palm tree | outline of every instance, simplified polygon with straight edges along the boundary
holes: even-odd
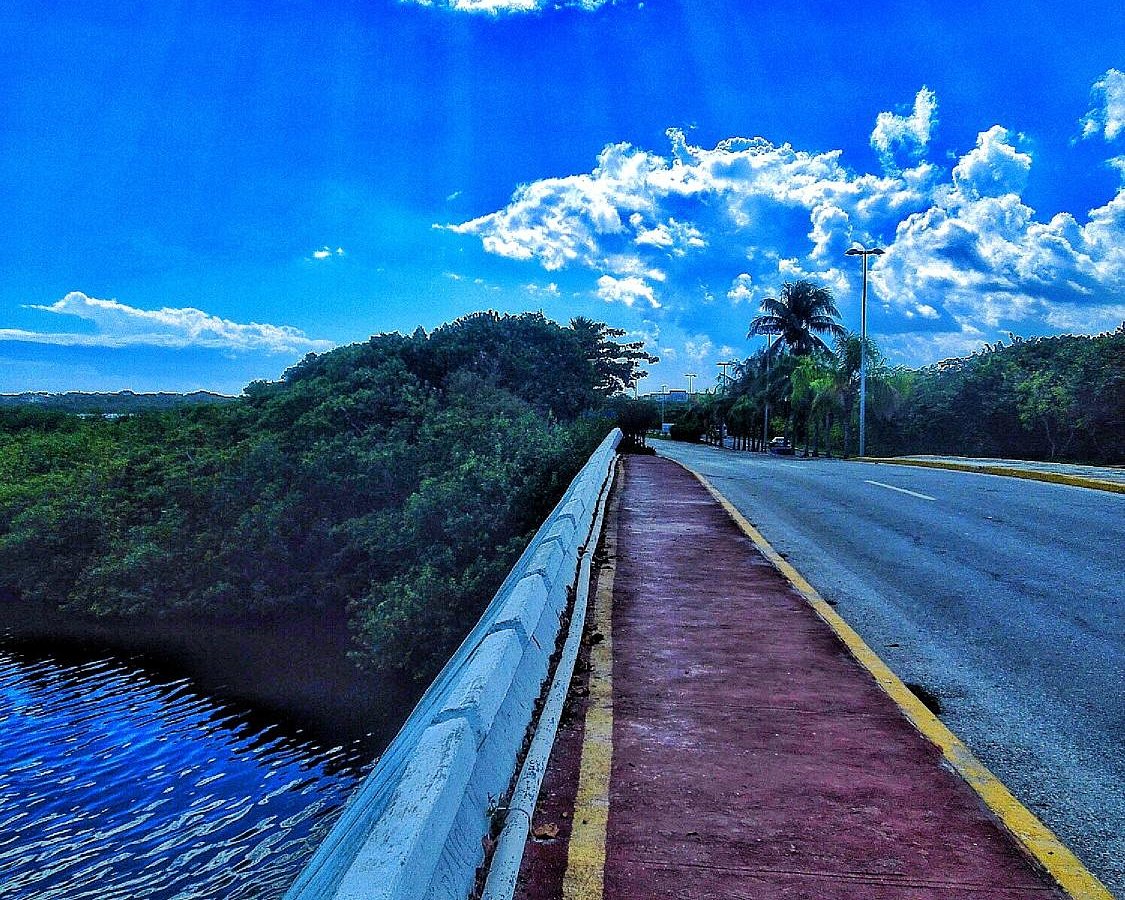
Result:
[[[783,344],[793,356],[804,356],[816,352],[831,353],[830,347],[820,335],[836,338],[842,337],[846,330],[838,323],[839,311],[830,290],[805,279],[794,282],[785,282],[778,298],[765,298],[760,305],[761,313],[752,320],[748,336],[761,335],[776,335],[780,337],[772,352],[777,353]]]
[[[869,337],[865,345],[864,355],[867,362],[868,396],[868,411],[870,416],[883,421],[889,420],[896,414],[904,396],[909,393],[912,381],[908,373],[888,367],[882,353]],[[843,414],[844,436],[844,456],[848,455],[851,439],[851,425],[855,402],[858,398],[861,337],[854,333],[848,332],[837,341],[835,358],[831,360],[833,387],[837,404]]]
[[[813,456],[819,455],[819,439],[821,419],[831,406],[826,402],[826,395],[830,393],[835,359],[821,354],[803,356],[791,375],[790,384],[794,439],[795,447],[798,431],[802,431],[804,436],[804,456],[809,457],[810,431],[812,431]]]

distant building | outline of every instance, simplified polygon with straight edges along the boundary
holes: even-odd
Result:
[[[676,403],[686,403],[690,401],[693,395],[689,395],[685,389],[671,389],[665,393],[663,392],[653,392],[641,395],[641,399],[657,402]]]

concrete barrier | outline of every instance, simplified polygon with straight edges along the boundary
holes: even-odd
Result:
[[[284,900],[462,900],[472,891],[495,809],[513,782],[517,761],[559,637],[560,625],[579,568],[580,550],[589,535],[604,484],[609,476],[622,433],[616,428],[599,446],[524,551],[476,625],[434,681],[285,896]]]

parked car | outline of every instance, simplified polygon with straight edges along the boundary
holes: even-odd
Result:
[[[770,441],[768,446],[769,452],[781,455],[794,455],[794,449],[782,435],[774,438]]]

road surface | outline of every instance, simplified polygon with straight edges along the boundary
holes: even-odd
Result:
[[[1069,845],[1118,897],[1125,894],[1125,495],[996,476],[880,464],[770,456],[661,441],[657,452],[685,463],[709,478],[844,617],[905,681],[919,684],[941,699],[941,717],[1015,794]]]

